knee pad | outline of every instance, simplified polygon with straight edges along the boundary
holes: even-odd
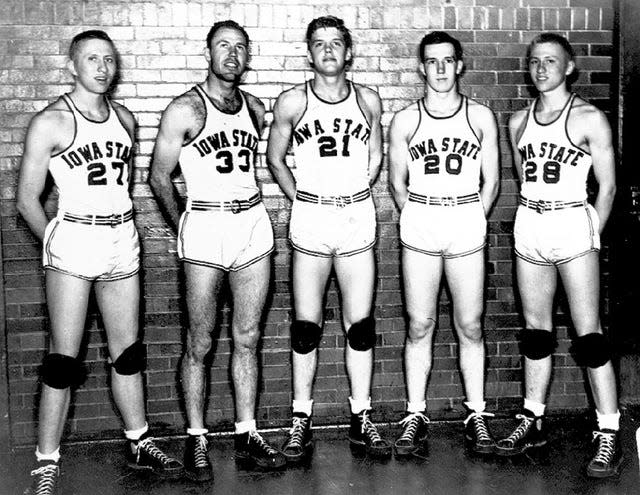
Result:
[[[84,381],[86,377],[86,370],[83,364],[79,359],[66,355],[55,353],[50,353],[44,357],[41,367],[40,372],[43,383],[55,389],[64,389],[81,385]]]
[[[521,353],[526,357],[533,360],[539,360],[550,356],[554,351],[556,347],[556,341],[554,333],[550,331],[535,329],[524,329],[521,333]]]
[[[376,338],[375,329],[375,321],[373,317],[369,316],[351,325],[351,326],[347,332],[347,338],[349,345],[353,350],[360,351],[368,351],[374,347]]]
[[[291,325],[290,334],[291,332],[291,346],[294,351],[300,354],[307,354],[318,348],[322,337],[322,331],[321,327],[314,323],[303,320],[295,320]]]
[[[145,349],[143,343],[139,340],[138,340],[125,349],[120,355],[112,364],[113,369],[120,375],[133,375],[144,370],[145,368]]]
[[[597,333],[589,333],[575,339],[571,349],[578,365],[593,368],[597,368],[602,366],[608,362],[611,358],[611,354],[610,347],[604,335]]]

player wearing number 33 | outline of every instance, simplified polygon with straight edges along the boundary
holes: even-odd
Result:
[[[420,69],[425,81],[425,96],[396,114],[390,126],[390,187],[400,211],[400,237],[402,245],[402,266],[408,326],[404,357],[408,399],[406,417],[402,420],[403,430],[395,445],[396,456],[424,455],[427,423],[425,395],[432,362],[432,343],[437,321],[441,279],[446,276],[453,305],[453,325],[458,335],[460,365],[469,413],[465,421],[465,438],[471,450],[484,454],[492,453],[494,444],[486,424],[484,393],[485,354],[481,320],[484,304],[486,217],[498,193],[499,171],[497,125],[491,109],[459,93],[457,82],[463,68],[461,43],[446,33],[437,31],[426,34],[419,46]]]
[[[227,276],[232,295],[233,314],[231,328],[233,347],[231,368],[236,413],[235,434],[236,458],[267,469],[284,467],[285,458],[265,442],[256,430],[255,414],[258,373],[257,347],[260,334],[259,325],[269,285],[271,263],[270,256],[274,246],[272,227],[255,180],[254,161],[265,113],[264,105],[257,98],[238,88],[249,61],[249,37],[245,30],[233,20],[216,22],[208,33],[204,55],[208,63],[207,79],[172,101],[163,114],[155,147],[151,171],[151,186],[168,220],[178,234],[178,256],[182,260],[186,281],[186,300],[189,325],[185,350],[181,364],[181,378],[188,424],[185,454],[185,471],[195,481],[209,481],[214,474],[207,453],[207,429],[205,424],[206,386],[205,357],[211,348],[220,291]],[[179,163],[186,185],[187,199],[185,211],[180,214],[171,175]]]

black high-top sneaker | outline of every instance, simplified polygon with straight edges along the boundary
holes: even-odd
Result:
[[[511,456],[524,453],[527,449],[544,446],[547,442],[546,433],[543,427],[543,418],[540,416],[536,417],[531,411],[524,409],[524,413],[516,415],[516,419],[520,420],[519,424],[509,436],[496,442],[495,449],[495,453],[502,456]]]
[[[485,417],[491,417],[495,415],[484,412],[471,412],[464,422],[465,427],[464,434],[465,443],[468,449],[475,453],[484,454],[493,454],[495,450],[495,444],[485,420]]]
[[[288,462],[293,463],[303,460],[311,451],[313,447],[311,424],[311,418],[305,414],[297,412],[293,414],[292,426],[284,443],[281,450]]]
[[[595,478],[605,478],[618,475],[623,458],[618,431],[606,429],[593,431],[593,441],[595,445],[595,451],[593,456],[587,465],[586,470],[588,476]]]
[[[211,463],[208,456],[208,441],[205,435],[188,435],[185,446],[184,461],[185,476],[194,481],[207,481],[213,479],[213,471]]]
[[[126,457],[130,468],[140,470],[151,470],[157,475],[166,478],[179,478],[184,474],[184,470],[183,466],[178,460],[167,455],[161,449],[157,447],[149,433],[145,433],[138,441],[128,441],[126,447]],[[135,447],[135,452],[132,452],[130,445]]]
[[[421,412],[407,413],[407,416],[400,421],[403,428],[401,435],[394,441],[395,456],[400,458],[412,455],[420,450],[426,453],[428,448],[427,443],[427,426],[429,419]]]
[[[41,460],[43,461],[38,461],[36,469],[32,470],[30,474],[32,479],[30,487],[23,493],[26,495],[54,495],[58,493],[57,489],[60,472],[59,463],[51,460]]]
[[[276,449],[270,446],[261,436],[257,431],[246,432],[248,433],[235,434],[234,439],[236,461],[245,462],[266,470],[277,469],[283,468],[286,464],[286,459],[284,455]]]
[[[349,434],[349,440],[352,446],[362,452],[374,457],[383,458],[388,458],[391,456],[392,448],[391,444],[380,436],[375,426],[369,417],[370,409],[366,409],[356,414],[351,414],[351,420]]]

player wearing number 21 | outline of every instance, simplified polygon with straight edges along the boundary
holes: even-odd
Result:
[[[274,246],[272,227],[255,180],[254,159],[264,120],[265,107],[257,98],[238,88],[249,61],[249,39],[245,30],[232,20],[216,22],[209,31],[204,52],[208,67],[207,79],[172,101],[162,116],[151,168],[151,186],[170,224],[178,233],[178,256],[182,260],[186,281],[186,299],[188,322],[186,346],[181,365],[181,377],[188,423],[185,465],[186,475],[197,481],[211,480],[213,473],[207,454],[205,357],[212,347],[212,333],[216,321],[218,296],[227,274],[232,296],[233,314],[231,328],[233,343],[231,370],[236,411],[235,436],[236,457],[267,468],[284,467],[284,457],[265,443],[256,430],[255,412],[258,374],[257,348],[261,315],[268,290],[270,274],[270,255]],[[180,214],[171,175],[179,162],[186,186],[187,200],[185,211]]]

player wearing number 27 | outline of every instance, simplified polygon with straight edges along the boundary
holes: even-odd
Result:
[[[185,457],[185,474],[197,481],[211,480],[213,474],[207,451],[205,416],[205,357],[212,347],[212,333],[216,321],[218,297],[227,274],[232,296],[233,312],[231,328],[233,343],[231,370],[236,411],[235,436],[236,458],[267,468],[284,467],[284,457],[266,443],[256,430],[255,414],[258,373],[257,346],[260,335],[259,324],[268,290],[270,274],[270,255],[274,246],[272,227],[255,180],[254,161],[265,113],[264,105],[257,98],[238,88],[249,61],[249,36],[243,28],[232,20],[216,22],[207,35],[204,55],[208,63],[207,79],[172,101],[163,114],[154,152],[151,175],[151,185],[171,225],[178,232],[178,256],[182,260],[186,279],[186,297],[188,324],[186,346],[181,365],[181,378],[188,424]],[[179,163],[185,181],[187,197],[185,212],[180,214],[171,175]]]
[[[497,127],[493,114],[489,108],[461,94],[458,89],[458,79],[463,69],[462,48],[459,41],[444,32],[435,31],[425,35],[419,46],[420,69],[425,81],[425,96],[396,114],[390,126],[390,186],[401,213],[400,232],[402,247],[402,266],[408,326],[404,357],[408,399],[406,417],[402,420],[403,430],[395,445],[396,456],[421,455],[426,452],[425,443],[427,418],[425,396],[433,355],[432,343],[437,321],[438,303],[442,278],[446,276],[453,305],[453,324],[458,336],[460,365],[469,413],[465,421],[465,438],[471,450],[484,454],[492,454],[494,445],[485,421],[484,380],[485,353],[481,322],[484,300],[486,216],[497,195],[499,178]]]

